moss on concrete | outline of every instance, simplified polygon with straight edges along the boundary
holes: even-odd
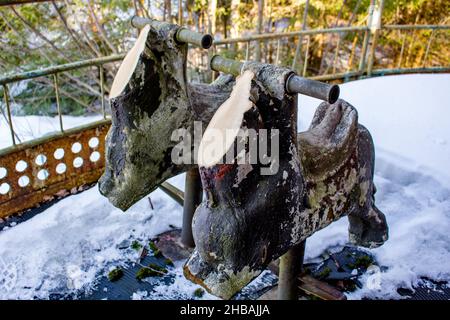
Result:
[[[123,270],[120,268],[116,268],[114,269],[108,273],[108,280],[112,282],[113,282],[117,281],[123,277]]]

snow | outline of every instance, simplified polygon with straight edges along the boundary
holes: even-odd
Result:
[[[159,190],[151,194],[154,210],[150,209],[148,198],[144,198],[133,206],[125,213],[114,207],[103,197],[99,194],[98,189],[94,187],[82,193],[65,198],[40,214],[27,221],[0,232],[0,270],[5,264],[16,274],[15,283],[12,287],[0,291],[0,299],[15,299],[48,298],[51,293],[73,293],[81,289],[85,290],[91,288],[94,280],[112,264],[119,265],[137,258],[137,251],[120,249],[122,243],[128,239],[145,241],[169,229],[171,225],[181,228],[181,207]],[[182,187],[184,179],[182,175],[171,179],[172,184]]]
[[[384,272],[379,271],[365,279],[363,288],[348,296],[352,299],[358,299],[362,297],[377,298],[401,298],[395,290],[400,287],[409,288],[420,283],[423,276],[436,280],[450,281],[450,167],[447,163],[450,159],[450,104],[449,99],[450,75],[405,75],[369,79],[347,83],[341,86],[341,97],[349,102],[358,109],[360,123],[367,127],[372,135],[376,146],[375,183],[378,191],[375,196],[377,205],[386,215],[389,227],[390,238],[382,247],[371,250],[379,264],[388,268]],[[311,258],[320,255],[325,248],[346,244],[348,221],[344,218],[312,236],[307,242],[306,257]],[[306,129],[319,102],[312,98],[301,96],[299,102],[299,116],[300,130]],[[379,281],[379,285],[373,286],[374,277]]]
[[[359,122],[369,129],[375,142],[377,152],[381,157],[406,169],[412,171],[425,173],[434,177],[450,189],[450,168],[448,161],[450,154],[450,74],[439,74],[431,75],[417,74],[415,75],[391,76],[375,78],[351,82],[341,85],[341,97],[356,107],[359,114]],[[317,99],[301,96],[299,103],[299,112],[300,130],[307,128],[313,115],[316,106],[321,102]]]
[[[363,288],[347,296],[351,299],[370,298],[400,298],[396,291],[399,286],[410,288],[420,282],[422,276],[450,282],[450,166],[446,163],[450,157],[450,116],[449,93],[450,75],[409,75],[377,78],[341,84],[342,97],[358,108],[359,119],[372,133],[376,147],[376,204],[386,214],[390,230],[390,238],[382,247],[371,250],[381,268],[373,266],[363,280]],[[86,290],[95,285],[95,279],[104,274],[113,266],[122,265],[136,258],[137,252],[124,248],[123,243],[137,239],[142,241],[170,229],[170,225],[181,227],[181,207],[158,189],[150,195],[155,209],[151,210],[147,199],[143,199],[124,213],[112,206],[95,188],[64,199],[28,221],[7,227],[0,234],[0,271],[8,271],[9,278],[0,283],[7,290],[0,290],[0,299],[48,298],[51,293],[68,293]],[[324,250],[347,243],[348,220],[344,218],[307,239],[306,259],[318,257]],[[188,298],[197,287],[182,276],[181,266],[178,262],[175,269],[175,278],[171,284],[158,286],[151,291],[134,292],[130,299],[155,299]],[[27,139],[58,129],[57,117],[14,117],[14,121]],[[299,120],[301,131],[308,126],[319,101],[301,95],[299,103]],[[10,145],[8,127],[0,121],[0,147]],[[66,117],[68,125],[85,123],[94,119]],[[170,180],[178,187],[183,188],[184,174]],[[214,298],[205,293],[204,299]]]
[[[193,294],[196,289],[201,287],[189,281],[184,277],[182,267],[184,263],[183,261],[176,261],[175,264],[175,275],[174,280],[168,287],[166,284],[162,283],[153,288],[153,291],[146,296],[145,299],[156,300],[184,299],[189,300],[194,298]],[[203,290],[203,296],[200,298],[195,298],[202,300],[212,300],[219,299],[214,296],[210,294]]]

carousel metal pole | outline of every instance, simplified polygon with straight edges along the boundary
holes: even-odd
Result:
[[[290,249],[287,253],[280,257],[279,268],[278,293],[278,300],[298,300],[299,284],[298,278],[302,269],[305,249],[306,239]]]
[[[192,221],[194,213],[197,207],[201,202],[203,193],[201,181],[199,172],[197,168],[193,168],[186,172],[185,189],[184,195],[183,212],[183,219],[181,237],[181,241],[184,246],[189,247],[194,247],[195,245],[192,232]]]

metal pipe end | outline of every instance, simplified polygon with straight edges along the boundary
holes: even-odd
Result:
[[[139,19],[139,17],[135,15],[135,16],[132,17],[130,21],[132,27],[134,28],[138,28],[135,23],[135,21],[138,17]]]
[[[201,40],[201,47],[204,49],[208,49],[212,46],[213,42],[213,37],[209,34],[204,34]]]
[[[330,89],[328,95],[328,103],[333,104],[337,101],[340,95],[340,89],[338,85],[333,85]]]
[[[209,68],[212,70],[217,71],[214,66],[215,65],[214,61],[215,59],[219,59],[222,57],[218,54],[214,54],[210,59],[209,64]]]

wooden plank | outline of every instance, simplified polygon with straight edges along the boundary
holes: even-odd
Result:
[[[299,277],[299,289],[308,294],[316,297],[323,300],[346,300],[346,296],[343,293],[332,286],[322,281],[316,279],[309,275],[303,275]]]

